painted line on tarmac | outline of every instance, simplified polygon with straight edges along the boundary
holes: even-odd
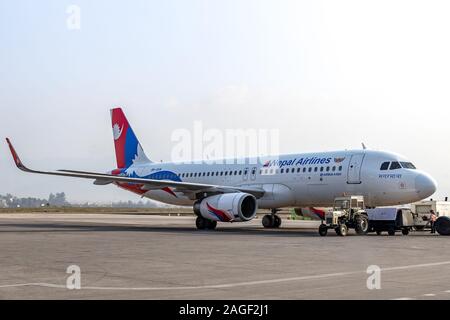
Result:
[[[427,294],[423,294],[424,297],[434,297],[437,295],[433,293],[429,293]]]
[[[111,287],[89,286],[81,286],[81,290],[101,290],[124,291],[153,291],[176,290],[190,290],[213,289],[221,289],[269,284],[298,281],[323,279],[337,277],[360,274],[366,274],[366,271],[352,271],[350,272],[345,272],[321,274],[317,275],[295,277],[275,279],[241,282],[224,284],[218,284],[195,286],[159,287]],[[441,262],[431,263],[384,268],[381,268],[381,271],[394,271],[412,269],[446,265],[450,265],[450,261],[445,261]],[[67,289],[66,285],[61,285],[49,283],[24,283],[18,284],[0,285],[0,288],[22,287],[33,286],[55,288],[62,288]]]
[[[33,286],[40,287],[59,288],[67,289],[67,286],[63,285],[54,284],[50,283],[23,283],[21,284],[14,284],[4,285],[0,285],[0,288],[4,288],[23,287]]]

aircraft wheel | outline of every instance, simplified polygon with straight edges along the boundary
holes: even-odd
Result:
[[[319,227],[319,232],[320,236],[326,236],[328,231],[328,228],[323,224],[322,223]]]
[[[196,221],[196,225],[197,229],[202,230],[206,229],[208,225],[208,223],[207,219],[206,219],[202,217],[197,217]]]
[[[262,224],[264,228],[273,228],[274,224],[274,219],[272,215],[265,215],[262,220]]]
[[[217,225],[217,221],[209,220],[207,224],[207,229],[212,230],[216,229]]]
[[[282,221],[281,217],[277,216],[279,215],[274,215],[273,220],[274,224],[273,227],[275,228],[279,228],[281,225]]]

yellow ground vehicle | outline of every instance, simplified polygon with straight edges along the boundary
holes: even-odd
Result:
[[[360,235],[367,234],[369,228],[369,224],[367,212],[365,210],[364,200],[363,196],[348,196],[344,197],[339,197],[335,198],[333,209],[327,212],[319,228],[319,234],[322,236],[326,236],[329,229],[334,229],[337,234],[341,236],[346,236],[348,232],[348,229],[355,229],[356,233]]]

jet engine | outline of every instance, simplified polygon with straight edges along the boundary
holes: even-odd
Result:
[[[252,220],[256,215],[258,207],[256,199],[253,195],[240,192],[235,193],[228,193],[207,197],[194,204],[194,211],[196,215],[213,221],[230,222],[239,222]]]

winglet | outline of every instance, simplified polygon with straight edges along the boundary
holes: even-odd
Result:
[[[28,170],[23,164],[13,146],[9,138],[6,138],[6,140],[8,144],[12,155],[16,165],[19,169],[26,171]]]

